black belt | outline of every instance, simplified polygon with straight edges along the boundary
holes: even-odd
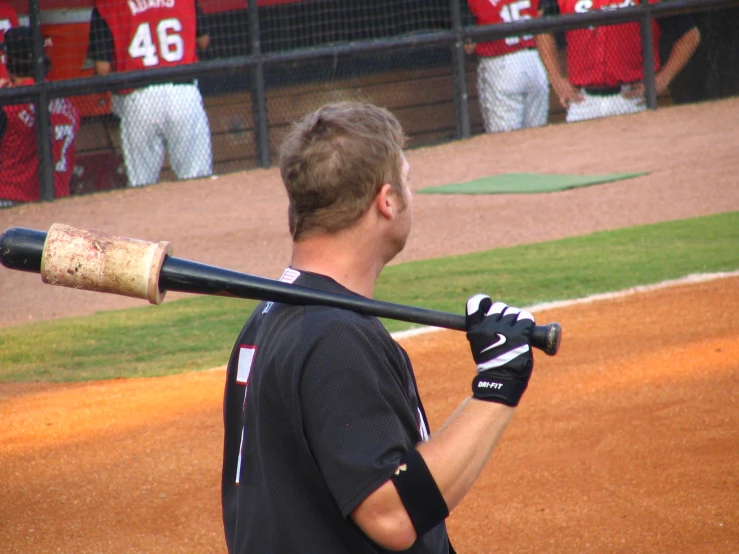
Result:
[[[608,87],[604,86],[586,86],[582,87],[585,92],[590,95],[599,96],[607,96],[619,94],[621,93],[622,89],[621,85]]]
[[[157,83],[150,85],[145,85],[140,87],[124,90],[115,91],[114,94],[121,96],[125,96],[137,90],[143,89],[149,86],[154,86],[170,84],[173,85],[195,85],[195,79],[182,79],[180,80],[175,80],[162,83]]]

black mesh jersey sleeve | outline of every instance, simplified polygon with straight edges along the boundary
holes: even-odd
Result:
[[[195,7],[196,11],[196,37],[206,36],[210,34],[210,29],[208,23],[208,21],[204,15],[197,2]]]
[[[4,109],[0,108],[0,141],[3,137],[7,126],[7,115]]]
[[[674,41],[678,39],[688,31],[695,27],[696,27],[695,21],[690,14],[679,14],[677,15],[657,19],[657,23],[659,24],[661,31],[670,42]]]
[[[421,440],[418,401],[409,368],[402,351],[376,319],[333,309],[334,317],[326,318],[324,310],[317,310],[314,317],[307,313],[307,326],[317,337],[304,364],[300,389],[300,402],[305,433],[320,471],[344,517],[348,516],[369,494],[390,478],[403,454]]]
[[[88,50],[87,57],[93,61],[107,62],[112,63],[114,60],[114,47],[112,33],[107,23],[96,8],[92,8],[89,35]]]
[[[541,0],[539,7],[539,9],[544,16],[553,16],[560,15],[560,10],[558,0]]]

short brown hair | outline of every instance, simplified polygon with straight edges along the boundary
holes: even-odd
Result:
[[[401,193],[402,152],[406,138],[398,121],[388,110],[369,104],[341,102],[325,105],[296,124],[281,144],[280,155],[281,176],[289,198],[289,229],[294,240],[305,235],[320,232],[333,233],[349,227],[361,217],[383,184],[387,183]]]

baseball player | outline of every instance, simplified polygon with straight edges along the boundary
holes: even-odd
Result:
[[[376,318],[336,308],[263,303],[256,308],[237,339],[228,366],[224,400],[225,435],[222,480],[222,509],[229,553],[307,552],[359,554],[402,550],[415,553],[453,553],[444,520],[470,489],[512,416],[531,375],[534,358],[527,338],[534,323],[532,315],[477,294],[466,302],[468,337],[477,369],[472,386],[472,397],[463,402],[441,431],[431,436],[409,357]],[[408,184],[410,167],[403,154],[404,134],[396,118],[386,110],[368,104],[339,103],[327,105],[302,119],[286,137],[281,147],[280,170],[289,201],[288,221],[293,240],[292,260],[281,281],[343,295],[371,297],[378,274],[404,247],[412,225],[412,199]]]
[[[113,98],[113,112],[121,118],[121,137],[129,187],[158,183],[166,149],[172,169],[180,180],[212,175],[211,139],[207,116],[197,84],[192,78],[181,81],[152,85],[133,90],[120,91]],[[209,43],[209,34],[195,0],[165,0],[154,2],[143,0],[95,0],[91,19],[88,57],[94,61],[96,74],[106,76],[112,71],[121,72],[194,63],[197,59],[196,49],[205,50]]]
[[[32,202],[40,199],[39,163],[37,149],[35,108],[33,104],[5,105],[0,110],[0,207],[7,207],[22,202]],[[80,116],[73,104],[67,98],[52,99],[49,104],[51,138],[52,142],[53,180],[55,198],[70,195],[70,183],[75,163],[75,143],[80,124]],[[9,75],[8,86],[21,86],[34,84],[33,38],[30,27],[16,26],[6,32],[4,45]]]
[[[528,35],[481,43],[464,45],[467,53],[475,52],[478,57],[477,78],[477,88],[486,133],[499,132],[546,125],[549,107],[549,85],[545,69],[537,52],[533,36]],[[467,0],[478,25],[509,23],[537,17],[539,0]]]
[[[537,46],[548,73],[553,88],[563,107],[567,109],[566,121],[571,122],[646,110],[643,81],[643,61],[639,21],[627,23],[566,31],[568,78],[562,75],[558,60],[555,41],[551,35],[545,34],[537,36]],[[700,41],[700,34],[689,14],[653,21],[655,80],[657,95],[666,93],[671,81],[685,66],[695,51]],[[543,15],[585,13],[595,10],[607,10],[636,6],[636,0],[542,0]],[[661,31],[677,38],[667,61],[660,67],[658,43]]]

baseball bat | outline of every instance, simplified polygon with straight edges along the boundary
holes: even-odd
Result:
[[[362,314],[466,332],[465,316],[392,303],[356,296],[351,296],[321,291],[196,262],[164,254],[156,283],[161,294],[156,303],[160,302],[164,292],[170,291],[277,302],[294,305],[321,305],[351,310]],[[42,273],[42,258],[47,237],[47,232],[15,227],[5,230],[0,237],[0,263],[7,268],[34,273]],[[551,356],[556,354],[561,343],[562,329],[558,323],[533,326],[530,338],[530,344]],[[88,288],[92,290],[130,295],[118,290],[95,288]],[[68,274],[73,269],[63,268]],[[85,288],[76,284],[75,288]]]

